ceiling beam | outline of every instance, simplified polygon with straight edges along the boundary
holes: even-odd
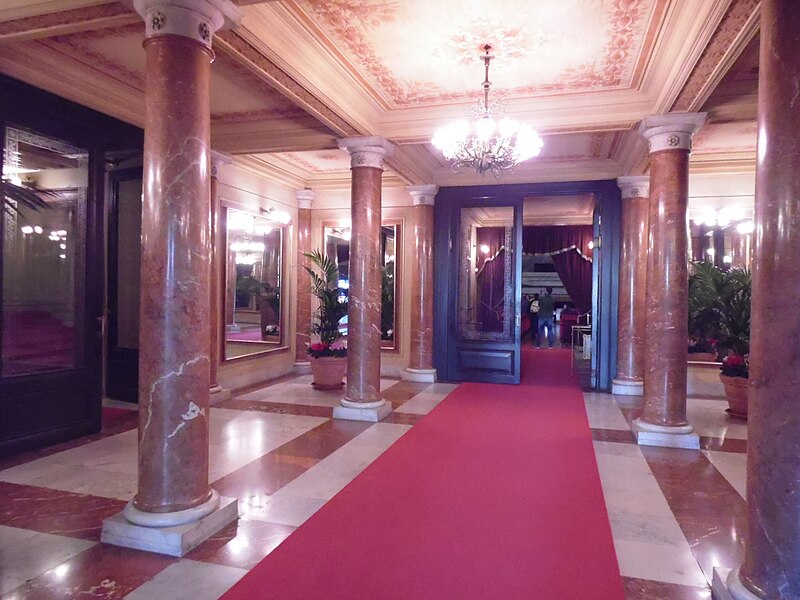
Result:
[[[0,44],[28,41],[101,29],[130,25],[141,21],[140,17],[129,9],[121,4],[115,2],[110,4],[77,8],[51,13],[0,22]]]

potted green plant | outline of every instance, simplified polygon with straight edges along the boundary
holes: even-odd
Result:
[[[318,307],[314,314],[311,331],[314,342],[308,345],[307,353],[311,358],[311,365],[315,389],[333,389],[341,387],[346,370],[347,345],[339,328],[340,320],[347,314],[348,306],[346,294],[338,287],[339,275],[338,266],[334,259],[325,256],[318,250],[303,254],[310,260],[311,266],[303,266],[311,278],[311,291],[318,301]]]
[[[689,338],[687,352],[687,360],[698,362],[717,362],[717,338],[720,333],[720,319],[718,302],[721,288],[723,284],[724,273],[709,262],[697,262],[692,264],[692,273],[689,278],[688,287],[688,324]]]
[[[726,398],[729,404],[728,414],[740,417],[746,418],[748,413],[749,373],[749,364],[746,356],[733,354],[724,358],[721,370],[720,377],[725,389]]]
[[[746,418],[747,412],[749,365],[748,359],[749,355],[752,280],[750,271],[746,269],[734,268],[725,273],[719,297],[720,326],[724,336],[719,340],[719,346],[726,349],[727,355],[723,361],[720,376],[726,391],[726,397],[729,403],[729,414]]]

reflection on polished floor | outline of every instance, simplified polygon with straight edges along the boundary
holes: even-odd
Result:
[[[211,600],[218,597],[281,542],[451,392],[456,386],[382,380],[382,395],[391,402],[395,412],[379,424],[331,420],[331,415],[341,393],[313,391],[307,377],[298,377],[240,395],[212,408],[210,476],[220,494],[239,497],[242,518],[180,560],[98,543],[102,519],[117,512],[136,490],[136,412],[109,420],[102,433],[39,452],[0,461],[0,598],[5,599],[72,597]],[[586,392],[585,402],[619,563],[629,599],[709,599],[713,566],[735,567],[743,558],[746,423],[728,417],[715,371],[690,368],[688,415],[701,437],[701,451],[637,447],[628,425],[639,413],[640,399]]]

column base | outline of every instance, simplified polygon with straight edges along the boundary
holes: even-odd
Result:
[[[239,516],[237,499],[217,496],[218,506],[214,511],[193,522],[169,526],[147,526],[131,523],[125,516],[128,508],[104,520],[101,535],[101,542],[109,544],[179,557],[183,556],[204,541],[208,539],[229,524],[237,520]]]
[[[210,404],[213,405],[231,399],[231,392],[228,388],[223,388],[218,385],[210,388]]]
[[[363,403],[350,401],[346,399],[342,399],[339,406],[334,408],[333,415],[334,419],[377,422],[389,415],[392,411],[392,405],[384,400],[375,402]]]
[[[612,389],[611,393],[614,395],[637,396],[643,396],[643,380],[615,379],[612,380]]]
[[[692,425],[670,427],[651,424],[636,418],[633,424],[633,431],[636,436],[638,445],[668,447],[700,450],[699,436],[693,430]]]
[[[407,381],[418,382],[435,383],[437,373],[436,369],[417,369],[408,367],[403,372],[401,376],[402,380]]]
[[[296,361],[293,368],[294,372],[299,375],[311,374],[311,365],[310,361]]]
[[[761,600],[760,598],[748,590],[741,582],[739,578],[739,569],[730,569],[719,567],[713,567],[712,594],[714,600]]]

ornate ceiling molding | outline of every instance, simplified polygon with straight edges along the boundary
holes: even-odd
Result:
[[[0,22],[0,43],[18,42],[67,35],[94,30],[98,30],[129,25],[135,23],[141,23],[141,19],[137,14],[121,4],[116,2],[109,4],[79,8]]]
[[[691,112],[699,109],[725,74],[758,31],[761,0],[733,0],[718,27],[689,76],[683,88],[671,107],[671,112]]]
[[[290,100],[331,128],[336,135],[343,136],[357,135],[361,133],[346,120],[311,93],[248,41],[237,31],[223,31],[215,37],[216,51],[223,54],[256,75]]]

